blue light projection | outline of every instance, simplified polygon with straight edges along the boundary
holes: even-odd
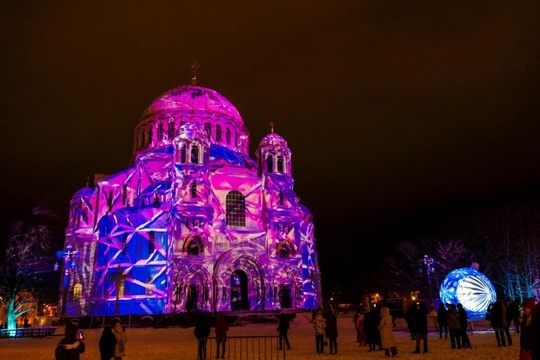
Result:
[[[455,269],[448,274],[443,281],[440,288],[440,301],[446,304],[450,303],[454,304],[461,303],[469,316],[473,315],[484,315],[490,303],[496,301],[496,292],[491,282],[485,275],[470,267],[466,268]]]

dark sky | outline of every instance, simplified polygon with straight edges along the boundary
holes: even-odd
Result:
[[[237,107],[251,133],[251,156],[272,122],[291,147],[296,192],[313,213],[323,274],[328,281],[339,283],[338,274],[359,268],[357,250],[373,245],[372,254],[384,253],[396,239],[413,235],[427,227],[437,227],[442,220],[532,194],[540,188],[540,38],[539,3],[535,1],[331,1],[128,1],[5,1],[0,4],[1,35],[0,40],[0,123],[1,193],[4,199],[37,193],[48,193],[67,208],[70,196],[86,183],[87,176],[97,173],[112,174],[126,168],[131,157],[133,129],[148,104],[167,90],[190,82],[189,62],[194,56],[200,63],[199,84],[220,92]],[[6,199],[2,207],[11,207]]]

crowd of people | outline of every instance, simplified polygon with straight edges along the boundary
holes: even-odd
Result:
[[[520,346],[519,360],[540,360],[540,305],[532,298],[527,298],[521,303],[517,301],[511,302],[500,299],[489,306],[487,310],[486,318],[494,332],[497,345],[501,347],[513,346],[510,325],[514,324],[514,332],[519,334]],[[413,354],[428,353],[429,349],[428,342],[429,322],[433,321],[439,339],[449,339],[451,349],[468,349],[472,348],[468,333],[468,320],[467,313],[462,304],[439,304],[437,309],[432,305],[428,311],[424,301],[417,301],[406,310],[405,317],[411,338],[415,343]],[[368,309],[360,308],[354,315],[353,320],[357,343],[368,348],[367,352],[384,351],[385,356],[398,357],[398,351],[394,337],[395,320],[387,306],[382,302]],[[328,345],[330,354],[338,354],[338,331],[336,314],[331,310],[325,311],[320,307],[313,311],[311,322],[314,330],[316,353],[322,355]],[[128,338],[124,328],[119,321],[111,325],[104,326],[99,341],[99,350],[102,360],[121,360],[125,355]],[[67,323],[65,331],[65,336],[59,343],[65,348],[68,360],[79,360],[80,354],[85,352],[85,341],[83,333],[79,329],[77,323]],[[198,342],[198,360],[206,359],[206,344],[211,332],[210,324],[205,317],[201,315],[194,329],[194,334]],[[227,334],[229,324],[226,317],[222,314],[215,320],[216,358],[225,358]],[[291,347],[288,337],[290,317],[282,312],[278,318],[279,350],[285,346],[289,351]]]

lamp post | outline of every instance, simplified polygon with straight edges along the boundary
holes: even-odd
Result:
[[[69,280],[70,270],[76,268],[76,262],[81,254],[79,251],[73,251],[73,247],[71,245],[67,245],[65,250],[60,250],[56,252],[57,261],[54,266],[54,270],[58,271],[60,266],[59,262],[63,260],[64,264],[64,274],[63,287],[62,302],[60,318],[64,318],[65,316],[67,296],[67,292],[69,284]]]
[[[435,267],[434,269],[435,261],[433,258],[428,257],[428,255],[424,255],[422,260],[421,260],[423,264],[422,269],[425,273],[426,274],[429,287],[429,292],[431,303],[432,305],[433,303],[433,298],[431,280],[431,274],[435,272]]]

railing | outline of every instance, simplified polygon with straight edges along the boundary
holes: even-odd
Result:
[[[53,335],[58,327],[52,326],[36,326],[34,327],[21,328],[11,329],[0,329],[0,338],[19,338],[24,337],[29,338],[27,337],[41,338]]]
[[[272,360],[285,359],[286,357],[285,345],[282,350],[279,350],[279,336],[228,336],[226,342],[225,353],[223,359],[230,360]],[[206,346],[207,346],[206,357],[208,359],[215,359],[217,356],[217,345],[215,337],[209,337]],[[194,352],[196,360],[198,358],[198,350],[195,346]]]

